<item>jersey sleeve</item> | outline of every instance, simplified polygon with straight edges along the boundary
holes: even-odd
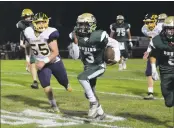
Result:
[[[49,35],[48,43],[52,42],[53,40],[57,40],[59,36],[59,32],[57,30],[53,32]]]
[[[109,42],[108,39],[109,36],[106,31],[103,31],[101,35],[101,37],[100,41],[103,47],[106,47],[107,43]]]
[[[25,29],[26,27],[24,23],[21,22],[23,21],[19,21],[16,25],[17,28],[21,31]]]
[[[130,31],[131,25],[130,24],[126,24],[126,30],[127,32]]]
[[[158,58],[159,52],[155,46],[154,45],[153,40],[151,40],[149,45],[151,48],[150,58],[151,57]]]

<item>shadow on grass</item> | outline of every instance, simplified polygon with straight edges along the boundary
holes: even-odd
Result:
[[[150,123],[161,126],[165,126],[165,128],[172,128],[172,126],[168,126],[170,125],[166,124],[172,121],[170,120],[165,119],[165,121],[161,121],[156,118],[152,117],[153,116],[143,115],[138,114],[126,113],[118,113],[117,116],[121,116],[126,118],[130,118],[141,121],[146,123]]]
[[[48,109],[49,107],[49,103],[48,102],[37,99],[34,99],[26,96],[18,95],[7,95],[3,97],[14,101],[15,102],[23,102],[25,104],[30,105],[28,106],[38,107],[42,109]],[[44,104],[44,106],[40,105],[43,104]],[[47,106],[48,105],[48,107],[44,107]]]

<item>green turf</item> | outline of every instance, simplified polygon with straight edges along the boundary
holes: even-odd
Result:
[[[98,79],[97,84],[96,90],[103,108],[108,115],[123,117],[127,119],[123,121],[105,122],[93,122],[81,124],[70,126],[61,126],[67,128],[93,128],[104,127],[102,126],[97,126],[100,124],[113,126],[129,128],[170,128],[173,126],[174,116],[174,112],[172,108],[166,108],[161,94],[159,81],[155,82],[154,88],[156,100],[151,101],[147,101],[143,100],[143,96],[145,96],[147,91],[147,83],[146,78],[144,74],[146,63],[143,59],[129,59],[127,62],[127,70],[123,71],[118,71],[118,65],[108,66],[106,71],[104,75]],[[37,90],[33,90],[30,88],[31,80],[31,75],[25,71],[25,60],[1,60],[1,109],[12,112],[21,112],[27,109],[38,111],[46,112],[49,107],[47,99],[41,87]],[[58,84],[54,77],[52,76],[51,85],[54,89],[54,94],[58,104],[63,113],[67,116],[85,117],[88,110],[89,105],[88,100],[85,99],[81,85],[77,82],[77,75],[82,71],[83,67],[82,63],[78,60],[76,61],[63,59],[67,71],[70,83],[74,89],[72,93],[66,92],[62,86]],[[37,123],[32,123],[28,124],[18,125],[13,125],[1,124],[1,128],[37,128],[39,127]],[[55,121],[60,123],[63,121],[58,119]],[[33,117],[37,119],[41,119],[41,117]],[[15,120],[7,120],[13,122]],[[63,115],[60,116],[63,118]]]

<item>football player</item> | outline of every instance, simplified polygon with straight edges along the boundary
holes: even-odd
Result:
[[[156,66],[155,64],[157,59],[159,66],[160,75],[161,81],[161,90],[165,101],[165,105],[168,107],[174,107],[174,16],[170,16],[166,18],[163,25],[163,29],[161,33],[153,38],[150,43],[152,48],[151,55],[150,53],[150,58],[152,69],[152,76],[155,80],[156,74]]]
[[[144,25],[142,28],[142,32],[145,36],[149,37],[150,41],[154,36],[158,35],[161,31],[161,29],[159,29],[156,25],[157,21],[157,17],[159,17],[155,14],[147,14],[145,17],[144,21],[143,19]],[[154,99],[153,92],[153,82],[154,84],[152,77],[151,67],[150,63],[150,59],[148,59],[146,68],[146,72],[145,72],[147,77],[148,85],[148,95],[143,98],[146,100],[150,100]],[[143,58],[146,59],[148,58],[149,54],[151,51],[151,46],[149,45],[146,52],[144,54]],[[157,80],[156,78],[155,80]]]
[[[77,24],[75,34],[71,33],[70,37],[74,42],[74,43],[78,44],[81,56],[81,61],[83,62],[84,66],[84,71],[78,75],[78,79],[83,88],[84,89],[86,98],[89,100],[90,104],[90,108],[88,113],[88,117],[91,118],[103,119],[105,116],[104,112],[100,104],[95,92],[95,88],[97,80],[98,77],[102,75],[105,71],[106,66],[105,65],[104,58],[104,54],[105,48],[107,45],[111,47],[112,47],[115,52],[114,60],[109,61],[114,64],[118,62],[120,59],[120,52],[119,48],[118,43],[117,41],[109,37],[106,31],[100,30],[96,30],[97,24],[96,18],[95,18],[93,14],[88,13],[84,13],[80,15],[79,15],[76,22]]]
[[[36,58],[36,66],[38,70],[37,72],[39,80],[48,98],[52,108],[55,111],[59,111],[56,102],[54,98],[52,89],[50,85],[51,74],[55,75],[54,76],[61,85],[64,86],[67,91],[71,92],[73,90],[72,89],[69,85],[68,79],[67,75],[66,70],[62,61],[59,54],[57,38],[59,37],[59,33],[57,29],[48,26],[49,22],[49,19],[46,14],[45,14],[41,12],[36,14],[35,15],[32,22],[33,26],[34,27],[27,27],[24,32],[25,37],[28,41],[35,58]]]
[[[131,47],[133,46],[131,38],[130,25],[130,24],[124,22],[125,18],[124,20],[124,16],[120,15],[119,14],[116,18],[116,23],[111,24],[110,27],[111,32],[110,33],[110,37],[116,39],[119,43],[120,50],[121,54],[121,58],[119,64],[119,70],[127,69],[126,68],[126,61],[128,58],[128,46],[127,41],[129,41],[129,46]]]
[[[32,25],[32,23],[31,22],[34,14],[31,9],[24,9],[22,12],[21,16],[22,20],[19,21],[16,25],[19,30],[20,28],[21,33],[20,34],[20,46],[25,49],[26,59],[27,64],[26,69],[27,71],[31,72],[32,77],[33,79],[33,83],[31,84],[31,88],[36,89],[38,89],[37,74],[37,72],[35,66],[35,59],[33,55],[32,55],[30,59],[28,55],[29,50],[28,52],[29,48],[25,45],[27,44],[26,41],[25,37],[24,36],[24,32],[25,28],[26,28]],[[31,60],[30,62],[29,64],[29,60]]]
[[[158,15],[158,19],[157,24],[158,29],[162,30],[162,26],[164,22],[164,21],[167,17],[168,16],[164,13],[162,13]]]

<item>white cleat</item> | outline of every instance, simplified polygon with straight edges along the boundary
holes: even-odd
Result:
[[[99,104],[97,100],[96,102],[91,102],[90,104],[90,108],[88,112],[88,117],[91,118],[95,118],[96,117],[98,113],[96,112],[98,112],[98,108]]]

